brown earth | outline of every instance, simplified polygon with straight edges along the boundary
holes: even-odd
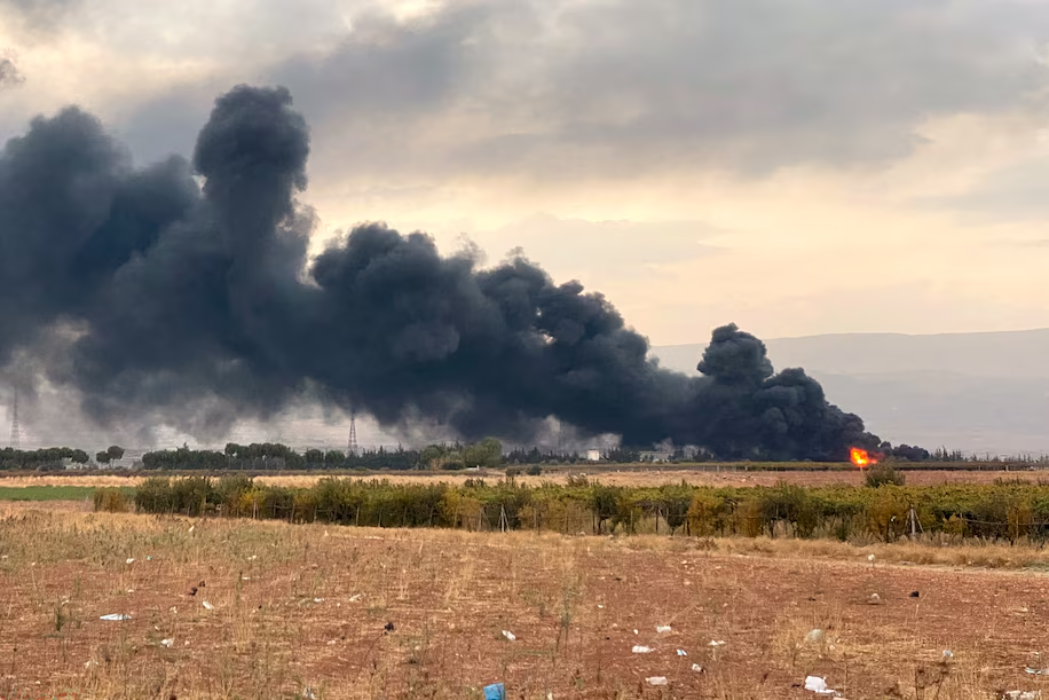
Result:
[[[819,675],[847,698],[989,698],[1011,689],[1038,689],[1046,682],[1023,671],[1033,652],[1049,651],[1049,580],[1042,572],[883,564],[884,559],[950,561],[956,554],[937,548],[909,545],[857,548],[842,544],[640,537],[618,539],[431,531],[367,530],[326,526],[81,513],[48,504],[16,504],[0,521],[0,697],[52,697],[47,692],[72,691],[85,698],[258,698],[302,696],[307,685],[317,698],[480,698],[483,684],[505,681],[509,698],[815,698],[801,687],[807,674]],[[130,614],[126,623],[99,620],[108,613]],[[805,642],[808,632],[823,629],[822,640]],[[632,653],[635,644],[653,647],[651,654]],[[650,685],[653,677],[666,677],[667,686]],[[656,625],[671,625],[670,633],[657,634]],[[1000,548],[1004,557],[1022,548]],[[943,665],[944,649],[954,656]]]

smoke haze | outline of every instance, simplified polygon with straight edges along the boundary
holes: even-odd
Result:
[[[77,392],[83,415],[104,426],[168,424],[204,438],[221,438],[239,418],[269,419],[304,397],[329,407],[371,414],[385,427],[407,429],[415,422],[431,423],[465,439],[490,435],[521,442],[532,440],[554,416],[584,434],[619,434],[627,445],[646,445],[664,441],[704,447],[722,457],[843,459],[850,445],[876,446],[859,418],[828,404],[818,383],[796,368],[775,374],[761,341],[731,325],[717,329],[698,367],[704,377],[686,377],[647,359],[648,346],[600,293],[586,292],[576,281],[557,285],[539,266],[520,256],[484,270],[470,251],[442,258],[432,238],[422,233],[402,234],[376,222],[358,226],[311,261],[306,252],[315,217],[295,199],[305,188],[310,133],[286,89],[239,86],[219,98],[197,141],[191,162],[177,155],[140,170],[93,116],[73,107],[32,122],[27,133],[6,143],[0,158],[0,345],[8,376],[31,386],[30,376]]]

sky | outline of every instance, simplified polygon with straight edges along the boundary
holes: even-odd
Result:
[[[763,338],[871,330],[912,333],[1019,329],[1049,326],[1048,201],[1041,188],[1049,173],[1049,2],[1042,0],[549,0],[376,1],[338,0],[186,0],[180,3],[142,3],[131,0],[0,0],[0,139],[23,133],[31,117],[75,103],[97,115],[143,165],[172,152],[188,153],[217,96],[237,83],[285,85],[311,126],[310,186],[302,198],[319,214],[314,246],[361,221],[381,220],[401,230],[427,230],[446,251],[477,245],[494,264],[517,246],[559,280],[575,279],[604,293],[655,346],[705,341],[713,327],[732,321]]]

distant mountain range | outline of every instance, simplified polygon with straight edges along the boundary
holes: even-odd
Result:
[[[765,340],[774,368],[800,367],[822,383],[829,401],[864,418],[868,429],[895,444],[917,444],[930,449],[941,446],[979,454],[1015,454],[1025,452],[1049,454],[1049,328],[1029,331],[922,335],[884,334],[841,334]],[[705,345],[656,346],[650,351],[664,367],[693,374]]]

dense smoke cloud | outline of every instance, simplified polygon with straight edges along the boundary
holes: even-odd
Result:
[[[0,338],[0,362],[9,362],[28,346],[51,381],[78,389],[85,413],[102,422],[159,420],[218,436],[238,417],[268,418],[306,392],[334,405],[371,414],[387,427],[425,418],[469,439],[487,435],[527,441],[551,415],[588,434],[618,433],[626,444],[643,445],[664,441],[703,446],[723,457],[842,459],[849,444],[876,445],[859,418],[828,405],[819,384],[797,369],[774,374],[762,342],[732,326],[717,329],[694,378],[665,370],[646,358],[648,345],[603,297],[573,282],[558,285],[535,264],[518,257],[492,269],[480,269],[469,252],[442,258],[431,238],[421,233],[403,235],[378,223],[359,226],[308,265],[305,251],[314,220],[294,198],[305,186],[310,134],[286,90],[239,86],[217,100],[209,121],[199,135],[192,164],[177,156],[140,170],[94,118],[75,108],[33,121],[27,134],[10,141],[0,155]]]

